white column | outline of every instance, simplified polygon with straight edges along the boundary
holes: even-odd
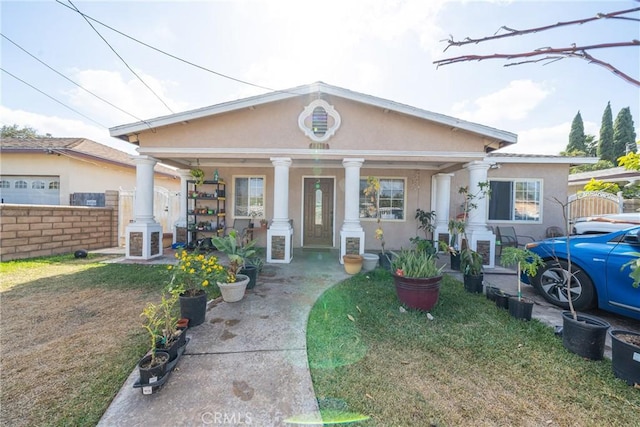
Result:
[[[360,254],[364,253],[365,239],[364,231],[361,225],[359,217],[360,183],[360,169],[365,160],[361,158],[354,158],[352,159],[343,159],[342,163],[345,169],[344,202],[345,209],[344,216],[344,221],[340,231],[341,241],[340,262],[343,263],[343,256],[348,253],[356,253]]]
[[[288,209],[289,193],[289,169],[292,163],[291,158],[270,158],[274,168],[274,216],[270,227],[267,232],[267,262],[274,263],[290,263],[293,257],[293,229],[290,222]]]
[[[134,158],[136,165],[136,184],[134,210],[134,221],[126,226],[126,258],[141,260],[148,260],[157,257],[162,256],[162,244],[163,230],[161,225],[155,221],[153,214],[154,210],[154,167],[158,160],[148,156],[138,156]]]
[[[176,170],[180,176],[180,208],[179,217],[174,225],[176,227],[186,227],[187,223],[187,214],[188,206],[187,208],[188,181],[191,177],[190,171],[183,169]]]
[[[488,196],[482,196],[481,194],[474,198],[472,202],[476,204],[476,208],[470,210],[466,226],[466,233],[470,241],[469,244],[471,248],[482,253],[486,253],[485,261],[484,265],[488,267],[493,268],[495,264],[495,236],[487,227],[487,205]],[[488,172],[490,165],[488,162],[480,161],[474,161],[463,166],[469,170],[469,194],[478,194],[481,190],[478,183],[484,183],[488,181]],[[486,248],[490,249],[487,254]]]
[[[138,156],[134,158],[136,165],[136,182],[135,199],[134,214],[135,222],[140,223],[155,223],[153,214],[154,204],[154,167],[157,162],[157,160],[148,156]]]
[[[434,240],[436,240],[436,245],[439,240],[444,240],[448,244],[451,238],[441,239],[440,236],[449,235],[448,225],[450,214],[451,184],[451,180],[453,174],[440,173],[433,176],[435,190],[434,209],[436,216],[434,235]]]

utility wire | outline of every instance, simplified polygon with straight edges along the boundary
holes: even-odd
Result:
[[[174,115],[174,112],[165,102],[128,64],[99,32],[85,15],[79,11],[79,9],[75,6],[71,0],[67,0],[73,7],[85,20],[88,24],[98,35],[107,45],[112,51],[123,63],[138,79],[143,85],[148,88],[164,106]]]
[[[186,60],[167,52],[141,41],[106,24],[76,9],[75,11],[81,15],[87,20],[90,20],[101,25],[106,28],[148,48],[181,62],[194,67],[221,77],[247,85],[258,88],[274,92],[291,93],[286,91],[274,89],[269,87],[259,85],[224,74]],[[56,0],[57,3],[74,11],[74,9],[58,0]]]
[[[0,70],[6,73],[15,79],[30,87],[40,93],[51,99],[56,102],[68,109],[93,122],[100,126],[108,129],[108,127],[87,116],[73,108],[67,105],[50,95],[44,92],[36,87],[25,81],[16,76],[3,68],[0,68]]]
[[[5,35],[0,33],[1,36],[8,41],[40,63],[49,69],[86,92],[90,94],[100,100],[116,109],[139,121],[146,123],[150,127],[151,127],[149,123],[142,119],[126,111],[87,89],[63,74],[50,66],[32,54]]]

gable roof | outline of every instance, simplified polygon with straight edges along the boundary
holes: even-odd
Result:
[[[135,156],[127,153],[84,138],[35,138],[31,139],[15,138],[2,138],[0,141],[0,152],[9,153],[23,153],[52,154],[65,155],[73,157],[89,158],[120,166],[136,168],[136,165],[134,160]],[[155,172],[170,177],[177,177],[178,175],[173,169],[157,164],[155,168]]]
[[[356,92],[321,82],[311,84],[255,96],[188,111],[160,117],[144,121],[109,128],[111,136],[120,138],[128,142],[133,134],[160,127],[171,125],[251,107],[311,94],[326,94],[400,113],[457,129],[469,131],[499,141],[495,149],[516,143],[517,135],[510,132],[436,113],[366,94]]]

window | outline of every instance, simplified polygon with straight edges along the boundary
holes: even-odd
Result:
[[[1,180],[0,183],[0,188],[10,188],[10,182],[7,180]]]
[[[19,180],[15,182],[14,188],[19,189],[24,189],[28,188],[27,183],[28,182],[21,180]]]
[[[542,184],[540,180],[520,180],[498,181],[491,180],[490,183],[491,195],[489,201],[489,220],[502,221],[541,222],[541,216]]]
[[[265,185],[265,177],[248,177],[234,177],[234,217],[243,217],[250,218],[254,212],[256,217],[260,218],[264,218],[265,212],[265,201],[264,197]]]
[[[312,127],[313,131],[316,136],[321,137],[325,135],[327,131],[328,127],[327,123],[328,121],[328,115],[326,111],[322,106],[318,106],[313,110],[312,117]]]
[[[50,181],[48,188],[51,189],[59,189],[59,182],[57,181],[52,181],[51,183]]]
[[[45,187],[45,183],[42,181],[33,181],[32,184],[32,189],[44,189]]]
[[[379,204],[380,210],[380,218],[384,220],[405,220],[405,179],[379,178],[380,184]],[[360,193],[359,216],[364,219],[369,218],[377,218],[376,205],[363,194],[367,186],[367,179],[360,179]]]

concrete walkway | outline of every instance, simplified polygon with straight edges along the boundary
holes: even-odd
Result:
[[[130,376],[100,421],[99,426],[148,426],[243,425],[266,426],[297,425],[284,422],[288,419],[304,415],[311,420],[321,420],[311,381],[306,352],[306,325],[310,310],[320,295],[334,284],[349,277],[338,262],[337,252],[301,251],[296,253],[292,263],[285,265],[266,265],[254,290],[248,290],[244,299],[236,303],[214,302],[209,305],[205,323],[187,331],[187,337],[191,338],[186,350],[166,384],[157,392],[151,395],[143,395],[140,389],[134,389],[133,385],[138,378],[137,368]]]

